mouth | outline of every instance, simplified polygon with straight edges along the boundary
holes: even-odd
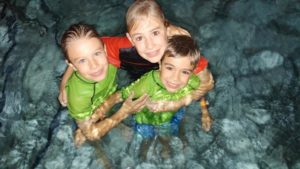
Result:
[[[91,73],[91,76],[96,77],[100,77],[103,73],[103,69],[101,69],[95,72]]]
[[[157,57],[159,53],[160,50],[158,49],[159,50],[155,50],[148,52],[146,52],[147,57],[152,58]]]
[[[180,85],[178,84],[173,83],[168,81],[166,81],[166,83],[167,87],[174,90],[178,89]]]

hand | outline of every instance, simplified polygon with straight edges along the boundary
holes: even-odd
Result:
[[[145,94],[136,100],[134,102],[132,99],[134,95],[134,93],[131,93],[130,95],[125,101],[120,109],[123,112],[127,114],[130,114],[141,111],[144,108],[147,101],[149,97]]]
[[[185,35],[190,36],[190,33],[186,30],[180,27],[178,27],[174,25],[170,24],[167,28],[167,36],[169,37],[175,35]]]
[[[103,105],[102,107],[103,103],[100,107],[95,110],[90,119],[92,123],[94,123],[98,121],[99,119],[102,120],[106,117],[105,113],[107,112],[104,107]]]
[[[198,100],[202,97],[209,91],[213,88],[214,84],[213,83],[211,84],[201,84],[198,89],[196,89],[191,93],[193,100]]]
[[[59,93],[58,99],[60,103],[63,107],[66,107],[67,105],[67,94],[65,88],[63,89],[61,89]]]
[[[202,127],[204,131],[208,132],[211,128],[211,127],[213,120],[209,114],[203,114],[202,112],[201,122],[202,120]]]
[[[204,96],[206,93],[212,89],[213,89],[214,85],[214,80],[212,75],[211,72],[206,69],[202,71],[197,75],[200,77],[201,81],[201,83],[198,89],[194,90],[192,93],[193,100],[197,100]]]
[[[117,103],[121,102],[122,100],[121,96],[119,92],[115,92],[115,93],[111,95],[99,106],[98,107],[98,108],[94,110],[93,115],[91,117],[92,122],[97,122],[99,119],[102,120],[107,116],[105,114]]]
[[[76,148],[79,148],[86,140],[86,138],[82,132],[82,130],[78,128],[75,132],[74,139],[75,144]]]
[[[152,112],[156,113],[157,112],[161,112],[165,110],[166,108],[166,103],[167,105],[166,101],[154,101],[148,100],[146,103],[146,107]]]
[[[192,101],[192,96],[190,95],[188,95],[179,100],[173,101],[151,101],[149,99],[146,103],[147,108],[152,112],[156,113],[159,112],[172,111],[176,111],[180,108],[184,106],[189,105]]]
[[[208,105],[206,100],[203,96],[200,100],[200,105],[202,113],[201,119],[202,123],[202,127],[204,131],[208,132],[210,129],[213,121],[208,111],[208,109],[207,105]]]

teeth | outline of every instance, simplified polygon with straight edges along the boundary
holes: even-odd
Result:
[[[146,54],[150,57],[155,57],[157,55],[157,51],[152,51],[154,52],[149,52]]]
[[[168,82],[168,85],[172,88],[177,88],[177,85],[175,84],[171,84],[173,83]]]

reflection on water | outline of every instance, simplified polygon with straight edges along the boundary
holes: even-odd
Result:
[[[95,142],[87,142],[76,150],[73,140],[74,122],[68,115],[67,111],[59,106],[57,99],[60,78],[66,66],[59,48],[59,41],[62,31],[72,23],[82,21],[94,24],[102,35],[125,35],[124,15],[132,0],[95,1],[86,3],[78,0],[45,0],[9,1],[0,1],[1,18],[0,23],[0,65],[1,70],[0,83],[0,162],[2,168],[34,168],[38,169],[51,168],[63,169],[68,168],[76,169],[89,168],[193,168],[202,169],[206,168],[251,169],[300,169],[300,146],[299,121],[300,117],[299,98],[300,47],[299,4],[298,0],[278,1],[255,0],[251,1],[209,1],[195,0],[170,2],[159,0],[168,20],[189,30],[194,38],[199,42],[201,53],[209,60],[209,67],[215,78],[215,88],[206,97],[210,103],[209,110],[214,120],[212,129],[208,132],[202,131],[200,118],[201,112],[198,103],[193,103],[187,108],[176,136],[157,136],[144,139],[134,133],[129,118],[100,140]],[[128,84],[128,78],[125,72],[119,71],[120,83]]]

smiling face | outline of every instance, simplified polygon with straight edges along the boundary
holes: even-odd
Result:
[[[175,92],[182,88],[186,86],[193,71],[194,67],[191,63],[191,57],[164,57],[160,65],[160,78],[167,91],[171,92]]]
[[[161,19],[150,15],[148,16],[141,17],[141,19],[135,23],[131,30],[127,33],[127,37],[136,48],[140,56],[152,63],[158,63],[161,59],[166,48],[167,44],[167,32],[166,27]]]
[[[108,68],[108,63],[105,50],[103,44],[99,38],[91,37],[93,38],[86,37],[82,37],[77,39],[73,39],[72,41],[68,42],[67,49],[67,53],[70,61],[69,65],[73,67],[73,69],[79,72],[79,74],[88,80],[92,80],[93,81],[98,82],[104,79],[106,76]]]

